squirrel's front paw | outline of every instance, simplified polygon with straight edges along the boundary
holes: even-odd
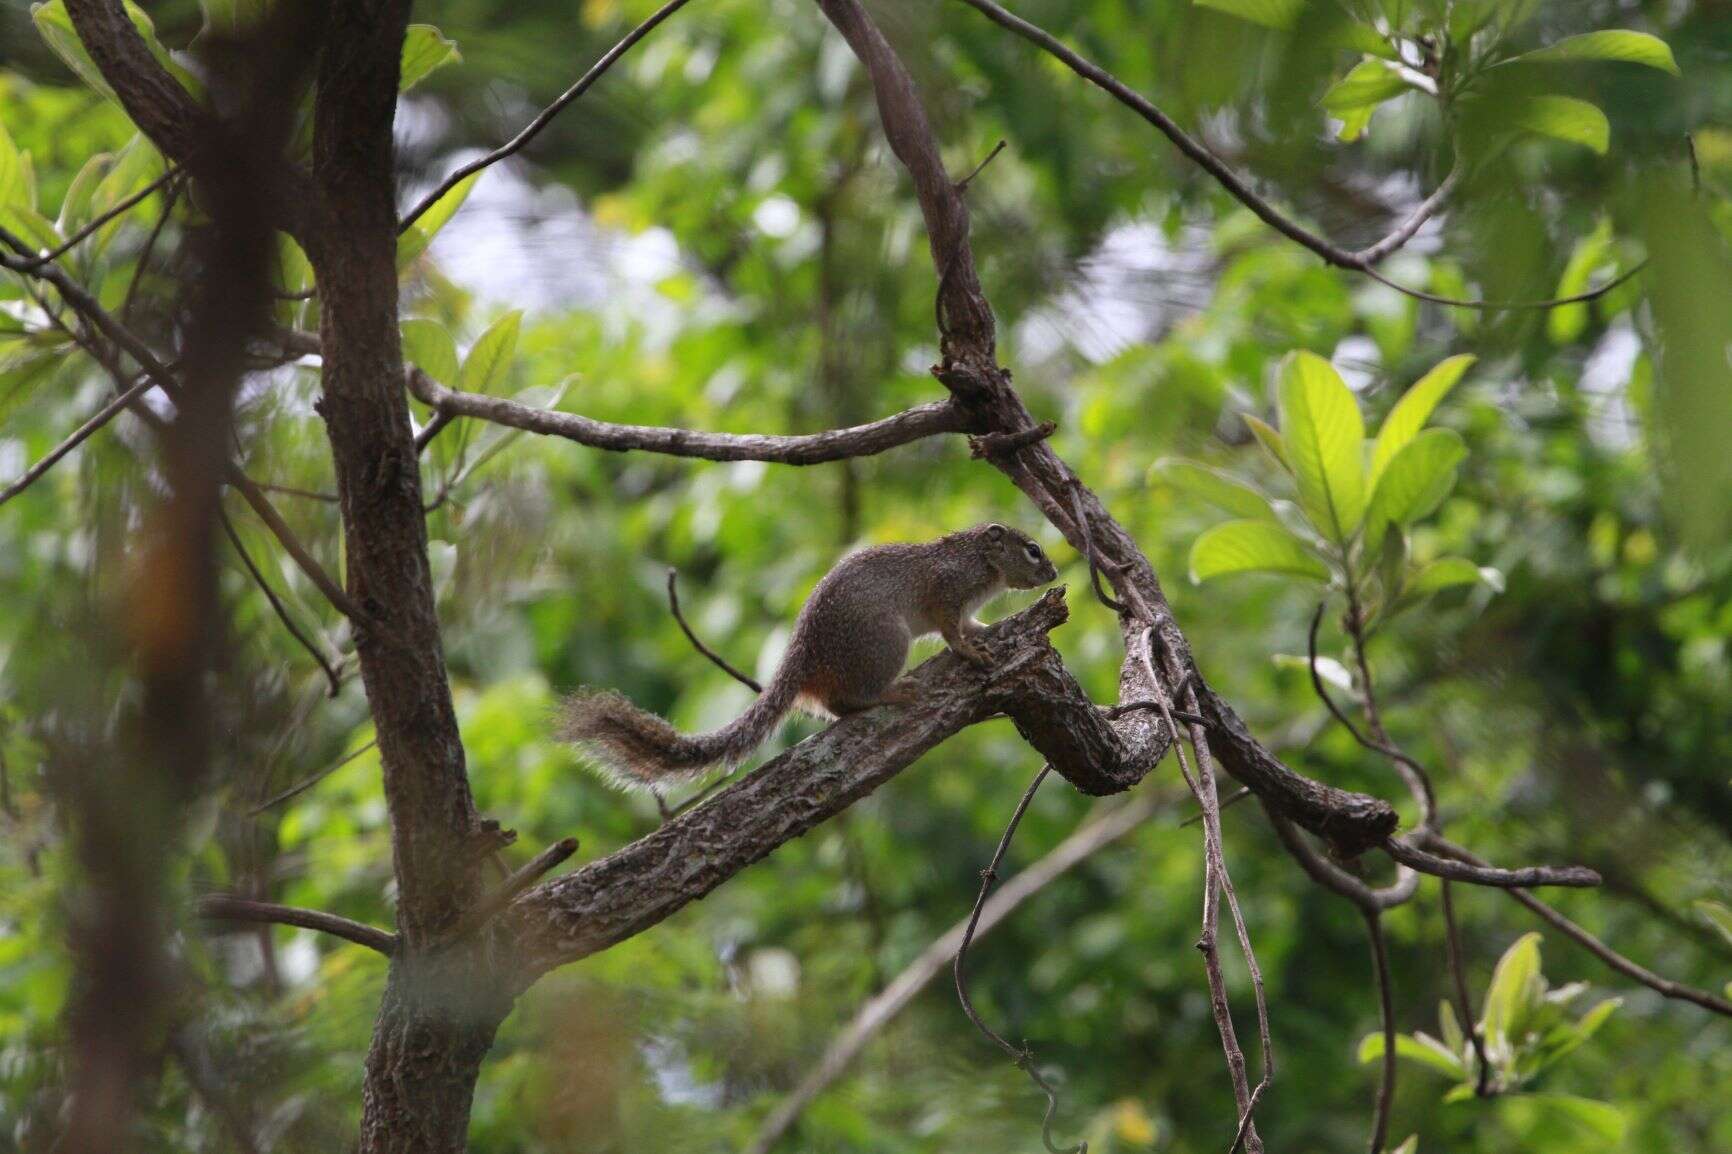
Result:
[[[993,665],[991,654],[971,641],[960,641],[950,647],[961,658],[971,665],[979,669],[988,669]]]

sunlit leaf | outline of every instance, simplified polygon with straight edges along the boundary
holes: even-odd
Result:
[[[1199,499],[1240,517],[1275,520],[1275,513],[1267,498],[1251,486],[1223,473],[1194,462],[1170,458],[1156,461],[1149,471],[1149,480],[1162,482],[1187,495]]]
[[[1608,150],[1610,138],[1610,125],[1603,111],[1592,103],[1571,97],[1555,95],[1536,95],[1519,102],[1509,111],[1508,122],[1511,127],[1570,143],[1582,145],[1601,155]]]
[[[51,49],[87,84],[110,99],[117,98],[84,47],[65,8],[64,0],[50,0],[32,7],[32,17],[40,34]],[[126,15],[159,63],[191,94],[201,94],[202,86],[189,72],[173,59],[157,38],[153,21],[133,0],[123,0]]]
[[[1382,473],[1367,509],[1365,543],[1368,552],[1380,548],[1386,530],[1392,525],[1407,527],[1436,509],[1454,488],[1457,468],[1466,455],[1466,444],[1452,429],[1425,429],[1397,453]]]
[[[1709,900],[1698,900],[1693,904],[1697,912],[1725,938],[1728,944],[1732,944],[1732,908],[1720,902]]]
[[[1215,526],[1198,537],[1191,550],[1189,562],[1192,581],[1196,582],[1231,573],[1262,573],[1285,574],[1323,580],[1329,579],[1329,570],[1306,545],[1280,524],[1265,520],[1237,520]]]
[[[60,232],[70,234],[94,216],[91,207],[95,196],[113,158],[109,153],[96,153],[89,158],[74,177],[62,202],[56,223]]]
[[[1374,442],[1370,468],[1370,483],[1374,488],[1395,455],[1416,437],[1442,399],[1451,391],[1478,358],[1470,354],[1448,357],[1425,374],[1406,391],[1385,419]]]
[[[406,91],[443,66],[460,61],[461,57],[455,42],[443,36],[435,26],[424,24],[410,24],[403,45],[399,86],[399,91]]]
[[[1612,1149],[1622,1144],[1628,1129],[1628,1120],[1620,1108],[1612,1104],[1568,1095],[1550,1094],[1525,1095],[1519,1100],[1542,1114],[1576,1129],[1581,1137],[1592,1140],[1599,1149]]]
[[[16,204],[27,208],[34,207],[27,195],[27,183],[25,174],[24,157],[5,128],[4,122],[0,122],[0,205]]]
[[[1192,0],[1197,6],[1217,10],[1273,29],[1288,29],[1292,27],[1305,7],[1306,0]]]
[[[1346,543],[1358,529],[1365,510],[1365,480],[1363,460],[1364,426],[1357,402],[1330,362],[1307,351],[1290,355],[1281,372],[1280,395],[1283,435],[1304,510],[1318,529],[1338,543]]]
[[[1539,64],[1584,61],[1614,61],[1634,63],[1657,69],[1676,75],[1680,72],[1672,51],[1665,41],[1648,34],[1629,30],[1600,30],[1574,36],[1513,58],[1509,63]]]

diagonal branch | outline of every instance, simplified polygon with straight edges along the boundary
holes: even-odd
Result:
[[[266,598],[277,617],[295,640],[309,653],[326,676],[329,683],[329,696],[336,697],[341,691],[341,678],[323,651],[299,626],[265,578],[245,548],[228,515],[219,508],[218,519],[230,544],[247,573]]]
[[[504,145],[459,167],[402,217],[398,225],[398,233],[406,231],[414,222],[457,185],[470,176],[518,152],[534,139],[566,106],[581,96],[615,63],[658,26],[687,4],[690,0],[670,0],[620,40],[574,83],[532,119],[520,132]]]
[[[1052,692],[1065,675],[1061,661],[1044,636],[1068,617],[1061,590],[1051,590],[1027,609],[987,627],[982,644],[992,658],[992,668],[978,669],[943,651],[907,675],[916,705],[886,705],[846,717],[756,769],[699,806],[671,818],[653,832],[607,857],[529,891],[500,914],[502,928],[514,942],[523,980],[604,949],[653,926],[720,885],[785,842],[807,832],[890,780],[929,750],[968,726],[1005,712],[1014,717]],[[1088,767],[1055,763],[1053,768],[1078,774],[1086,790],[1109,792],[1106,776],[1084,777]],[[1072,681],[1070,687],[1079,721],[1101,718]],[[1029,726],[1045,740],[1046,712]],[[1127,767],[1120,766],[1120,791],[1133,779]]]
[[[0,491],[0,506],[4,504],[28,488],[43,476],[60,460],[108,423],[123,410],[132,406],[158,383],[145,375],[123,391],[89,418],[64,440],[46,454],[34,465]]]
[[[407,375],[412,394],[442,414],[477,418],[535,433],[562,437],[591,447],[620,452],[639,450],[717,461],[757,460],[801,466],[877,454],[930,436],[966,432],[971,428],[964,412],[952,402],[931,402],[868,424],[805,435],[736,434],[610,423],[574,414],[526,406],[507,399],[447,389],[416,368]]]

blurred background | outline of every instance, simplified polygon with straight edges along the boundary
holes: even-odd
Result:
[[[1181,454],[1282,492],[1240,414],[1271,415],[1272,368],[1293,348],[1332,358],[1374,422],[1421,373],[1453,353],[1480,358],[1434,419],[1467,441],[1459,487],[1412,541],[1416,557],[1460,554],[1503,573],[1503,587],[1455,590],[1398,620],[1371,647],[1391,732],[1432,770],[1453,838],[1500,863],[1581,862],[1606,875],[1602,891],[1557,893],[1558,907],[1652,969],[1718,993],[1732,978],[1732,552],[1726,548],[1729,274],[1712,252],[1732,226],[1732,6],[1717,0],[1507,2],[1494,15],[1508,55],[1602,28],[1642,29],[1670,44],[1680,72],[1593,60],[1545,68],[1544,88],[1603,109],[1608,132],[1504,131],[1526,79],[1489,74],[1475,98],[1447,108],[1414,89],[1342,116],[1319,104],[1356,58],[1342,32],[1366,14],[1394,29],[1443,5],[1032,0],[1017,6],[1186,124],[1295,215],[1352,248],[1381,236],[1465,158],[1472,167],[1449,208],[1383,271],[1441,295],[1533,299],[1582,291],[1652,255],[1662,264],[1590,305],[1483,313],[1431,305],[1335,269],[1267,229],[1131,113],[962,5],[880,0],[872,9],[920,82],[954,174],[1009,142],[968,191],[983,282],[1000,319],[1000,356],[1068,459],[1153,557],[1206,675],[1300,772],[1396,798],[1389,769],[1326,720],[1301,664],[1315,590],[1261,576],[1190,585],[1186,551],[1218,515],[1150,470]],[[515,351],[488,390],[613,421],[793,433],[869,420],[936,396],[933,274],[911,189],[887,153],[862,71],[811,3],[698,0],[630,55],[520,156],[491,168],[403,278],[403,309],[469,345],[489,330]],[[1115,618],[1086,595],[1087,570],[1004,479],[951,437],[813,469],[617,455],[459,420],[423,465],[445,643],[478,806],[535,848],[574,834],[590,861],[657,826],[654,800],[611,791],[546,736],[556,696],[581,684],[614,687],[687,729],[721,724],[750,696],[689,646],[667,609],[670,565],[697,633],[748,671],[772,669],[802,598],[840,553],[863,542],[921,539],[990,518],[1036,533],[1069,582],[1072,619],[1053,638],[1098,701],[1113,698],[1121,649]],[[850,810],[652,931],[540,982],[505,1024],[477,1091],[470,1144],[482,1152],[740,1150],[857,1009],[960,917],[1037,758],[1004,721],[968,730]],[[65,1113],[66,922],[80,892],[55,767],[99,762],[133,687],[113,651],[126,533],[153,492],[146,428],[123,418],[0,513],[0,1149],[50,1150]],[[1233,1104],[1197,956],[1202,842],[1170,763],[1141,787],[1171,801],[1018,909],[971,953],[974,1001],[1003,1034],[1032,1043],[1062,1093],[1056,1135],[1104,1151],[1225,1149]],[[212,690],[220,743],[175,857],[173,903],[219,888],[391,924],[390,845],[365,699],[348,660],[337,695],[225,543],[221,561],[228,644]],[[384,959],[336,940],[282,927],[210,935],[188,920],[175,1003],[195,1059],[165,1062],[144,1106],[153,1149],[234,1150],[236,1130],[195,1083],[215,1077],[261,1150],[332,1149],[349,1142]],[[1551,933],[1541,943],[1546,979],[1623,1001],[1593,1039],[1503,1098],[1446,1102],[1448,1076],[1405,1065],[1390,1134],[1428,1152],[1732,1149],[1732,1035],[1725,1020],[1634,986]],[[1271,1150],[1362,1148],[1377,1071],[1359,1053],[1378,1016],[1363,925],[1351,906],[1307,881],[1251,805],[1225,811],[1226,850],[1268,987],[1280,1073],[1258,1116]],[[445,0],[415,7],[455,49],[405,95],[397,119],[404,206],[460,163],[504,141],[654,6],[638,0]],[[1038,1094],[969,1027],[942,975],[803,1114],[778,1150],[885,1153],[1040,1149]],[[0,116],[51,224],[92,154],[110,153],[81,194],[110,205],[161,171],[117,106],[83,85],[41,37],[24,2],[0,0]],[[340,572],[340,535],[315,367],[293,363],[250,377],[238,398],[238,453],[328,568]],[[35,315],[16,277],[0,282],[0,481],[21,473],[104,400],[109,382]],[[80,277],[149,332],[170,326],[187,204],[173,205],[135,295],[127,287],[165,205],[154,195],[75,255]],[[1434,1034],[1448,986],[1435,885],[1388,918],[1399,1029]],[[331,662],[350,648],[345,627],[257,521],[230,499],[240,543]],[[1500,894],[1457,892],[1470,990],[1481,1000],[1500,956],[1538,923]],[[1022,824],[1005,872],[1035,862],[1098,806],[1051,781]],[[165,46],[187,46],[206,18],[193,0],[145,5]],[[1659,385],[1659,337],[1711,351]],[[1249,978],[1230,952],[1227,971],[1249,1040]],[[314,328],[318,302],[282,301],[279,321]],[[798,722],[763,757],[813,731]]]

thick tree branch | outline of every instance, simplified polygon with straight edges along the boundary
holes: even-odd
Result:
[[[196,907],[200,916],[212,921],[281,924],[323,932],[391,956],[398,947],[398,938],[392,933],[331,913],[218,894],[200,898]]]
[[[651,834],[600,860],[531,890],[500,915],[501,932],[516,943],[525,983],[550,968],[593,954],[652,926],[719,886],[787,841],[806,833],[894,777],[930,749],[966,727],[1002,712],[1015,713],[1050,685],[1048,667],[1061,664],[1044,635],[1068,617],[1061,591],[1053,590],[1022,612],[988,627],[982,643],[994,659],[992,669],[978,670],[945,651],[908,674],[918,705],[883,706],[844,718],[750,773],[702,805],[670,819]]]
[[[158,61],[125,12],[120,0],[66,0],[65,6],[80,41],[134,123],[168,157],[194,168],[218,151],[221,134],[216,118],[198,103]]]
[[[447,389],[416,368],[407,377],[414,396],[443,414],[477,418],[535,433],[558,436],[591,447],[620,452],[636,450],[717,461],[757,460],[794,465],[807,465],[872,455],[930,436],[969,431],[965,413],[951,402],[931,402],[869,424],[805,435],[736,434],[609,423],[574,414],[527,406],[507,399]]]

